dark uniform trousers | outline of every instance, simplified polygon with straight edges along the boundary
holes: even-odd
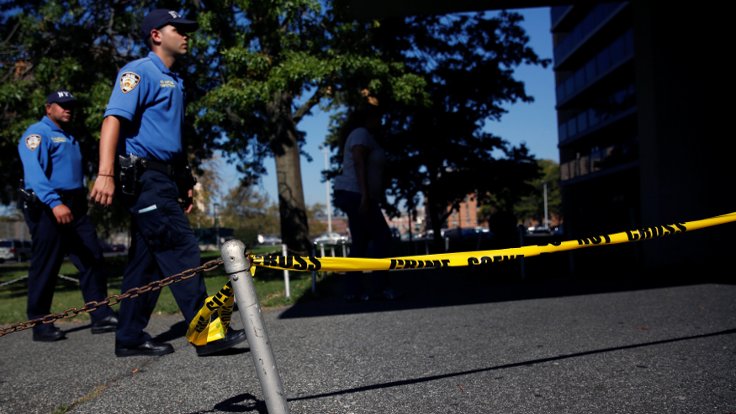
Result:
[[[136,196],[125,196],[124,200],[131,215],[131,245],[129,251],[129,261],[123,277],[121,291],[125,292],[132,288],[146,285],[152,282],[200,266],[200,254],[197,239],[182,208],[177,201],[179,193],[175,180],[163,173],[155,170],[145,170],[139,180],[139,190]],[[122,346],[137,346],[151,337],[143,331],[147,326],[160,294],[160,290],[154,290],[133,298],[120,301],[119,322],[116,338],[117,343]],[[199,274],[194,277],[169,285],[173,295],[188,325],[203,305],[207,296],[203,276]]]
[[[93,224],[87,215],[88,202],[85,189],[75,191],[59,192],[63,202],[72,212],[74,219],[71,223],[63,225],[58,224],[52,210],[38,201],[24,206],[24,216],[32,238],[32,251],[28,282],[28,296],[27,315],[30,320],[49,314],[58,274],[64,258],[66,254],[80,272],[80,288],[85,302],[100,301],[107,297],[107,279],[104,269],[103,253]],[[105,306],[91,313],[91,318],[94,322],[113,314],[109,306]],[[38,325],[39,331],[44,325]]]

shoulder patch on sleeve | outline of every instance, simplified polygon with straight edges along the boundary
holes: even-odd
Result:
[[[133,90],[137,87],[140,82],[141,77],[137,74],[133,72],[124,72],[121,76],[119,81],[121,90],[123,93],[127,93]]]
[[[41,142],[41,136],[37,134],[31,134],[25,137],[25,144],[28,149],[32,151],[33,151],[37,148],[38,148]]]

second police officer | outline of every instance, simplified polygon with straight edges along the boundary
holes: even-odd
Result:
[[[104,259],[94,226],[87,214],[87,192],[83,182],[83,162],[79,143],[69,131],[71,119],[77,103],[75,97],[67,90],[58,90],[48,95],[45,106],[45,116],[38,122],[28,127],[18,145],[18,150],[24,170],[24,182],[21,188],[24,217],[32,239],[32,250],[28,281],[27,315],[29,319],[37,319],[50,313],[54,291],[63,259],[67,254],[80,273],[80,286],[85,302],[100,301],[107,297],[107,278],[104,272]],[[115,331],[118,320],[111,308],[105,305],[90,313],[92,334]],[[52,323],[40,323],[33,327],[33,341],[50,342],[65,339],[65,333]]]
[[[118,161],[119,191],[131,217],[131,243],[128,264],[123,276],[122,292],[201,265],[198,241],[186,217],[191,208],[194,181],[188,168],[182,140],[185,101],[182,78],[171,69],[178,57],[187,53],[189,33],[197,29],[197,23],[171,10],[155,9],[145,17],[142,24],[143,37],[152,51],[146,57],[130,62],[120,70],[105,112],[100,137],[100,156],[98,176],[90,196],[101,205],[111,205],[116,188],[114,177],[117,155]],[[116,334],[115,352],[118,357],[138,355],[163,355],[173,352],[171,344],[155,342],[144,330],[148,324],[161,291],[155,290],[131,299],[121,300],[119,325]],[[202,274],[168,285],[188,325],[205,302],[207,294]],[[202,346],[195,346],[198,355],[207,355],[227,349],[246,340],[245,331],[229,329],[225,337]]]

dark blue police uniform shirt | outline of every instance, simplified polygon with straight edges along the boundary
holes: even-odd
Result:
[[[24,133],[18,145],[19,154],[23,165],[25,189],[33,190],[43,203],[53,208],[62,203],[59,195],[56,191],[76,190],[83,187],[82,157],[79,145],[73,136],[60,128],[48,117],[44,116],[41,121],[30,126]]]
[[[184,88],[181,78],[164,65],[160,58],[151,51],[147,57],[130,62],[120,70],[105,112],[104,117],[115,115],[131,122],[127,125],[123,125],[120,138],[126,154],[133,154],[140,157],[163,161],[170,161],[181,157],[182,150],[181,130],[184,118]]]

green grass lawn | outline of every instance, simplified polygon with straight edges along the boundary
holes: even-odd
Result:
[[[290,298],[286,298],[283,272],[264,268],[258,270],[254,279],[256,290],[261,306],[265,308],[290,305],[311,295],[311,272],[290,272]],[[27,278],[0,287],[0,324],[13,324],[26,321]],[[60,277],[57,285],[52,305],[52,313],[59,313],[75,307],[79,308],[85,305],[78,284]],[[108,269],[109,295],[119,294],[122,275],[127,259],[127,255],[106,257],[106,268]],[[214,294],[229,281],[222,265],[204,274],[208,295]],[[27,276],[28,262],[17,263],[13,262],[0,267],[0,284]],[[169,288],[163,287],[155,312],[163,314],[171,314],[180,312]],[[59,274],[78,279],[78,271],[70,262],[65,261]],[[219,252],[202,252],[202,262],[219,258]],[[71,318],[73,320],[89,320],[89,314],[83,313]],[[254,253],[263,253],[263,250],[254,250]]]

